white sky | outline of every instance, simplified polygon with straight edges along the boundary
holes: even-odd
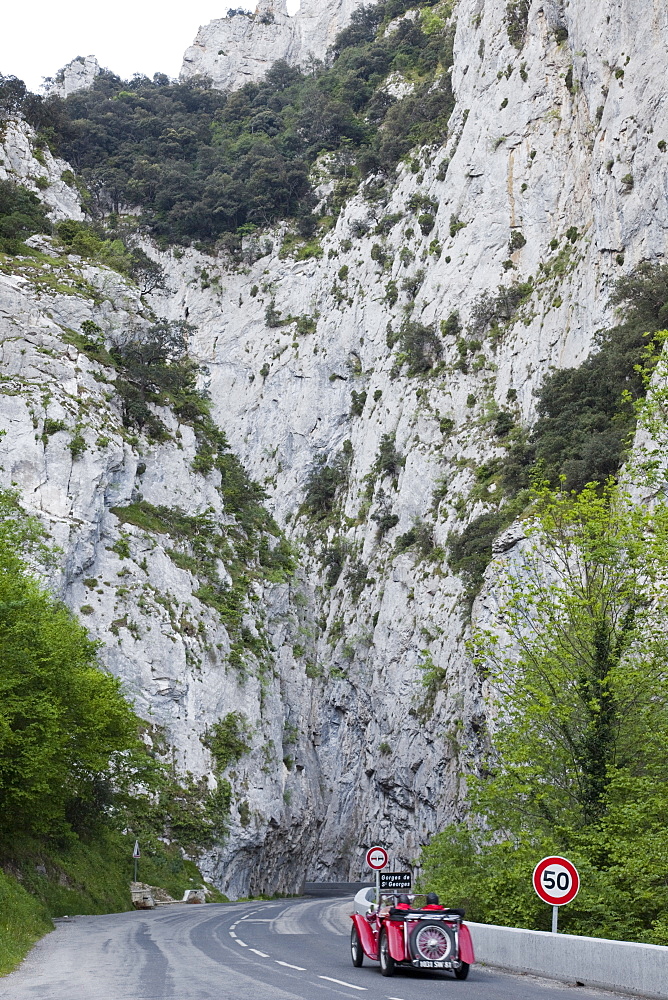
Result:
[[[38,90],[44,77],[53,75],[63,66],[77,56],[96,55],[101,65],[126,78],[138,72],[151,76],[158,71],[176,78],[180,69],[184,51],[192,43],[200,25],[224,16],[229,8],[255,9],[255,0],[107,0],[103,3],[98,0],[2,0],[0,18],[0,74],[20,76],[31,90]],[[299,7],[299,0],[288,0],[288,8],[291,14]]]

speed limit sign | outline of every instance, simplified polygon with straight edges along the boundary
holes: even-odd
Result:
[[[541,860],[533,871],[533,885],[537,894],[544,902],[556,907],[571,903],[578,894],[580,886],[580,879],[577,870],[573,864],[563,857],[551,856]]]

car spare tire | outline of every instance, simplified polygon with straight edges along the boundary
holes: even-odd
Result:
[[[411,932],[410,939],[411,954],[413,958],[425,961],[451,961],[455,956],[455,941],[452,929],[440,922],[433,921],[419,921]]]

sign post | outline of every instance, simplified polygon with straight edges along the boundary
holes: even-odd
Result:
[[[372,847],[367,851],[366,858],[366,862],[367,866],[376,872],[376,905],[380,906],[380,893],[381,889],[380,882],[380,873],[387,865],[389,860],[387,852],[383,847]]]
[[[138,880],[138,860],[141,856],[141,854],[138,840],[136,839],[133,852],[134,866],[134,878],[135,884]]]
[[[573,901],[579,892],[580,880],[577,870],[571,862],[564,858],[557,856],[551,856],[541,860],[533,871],[533,885],[536,892],[543,901],[552,907],[552,933],[558,933],[558,917],[559,907]]]

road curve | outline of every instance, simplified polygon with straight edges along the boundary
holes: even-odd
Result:
[[[362,969],[353,969],[349,956],[350,900],[320,899],[198,906],[181,906],[93,917],[85,916],[59,921],[56,930],[38,943],[19,970],[0,981],[0,998],[8,1000],[241,1000],[335,1000],[340,997],[374,1000],[432,1000],[455,997],[464,1000],[562,1000],[571,987],[524,976],[517,976],[475,966],[466,982],[456,981],[450,973],[421,973],[399,970],[392,979],[381,977],[377,964],[366,961]],[[596,990],[577,989],[578,1000],[613,996]]]

